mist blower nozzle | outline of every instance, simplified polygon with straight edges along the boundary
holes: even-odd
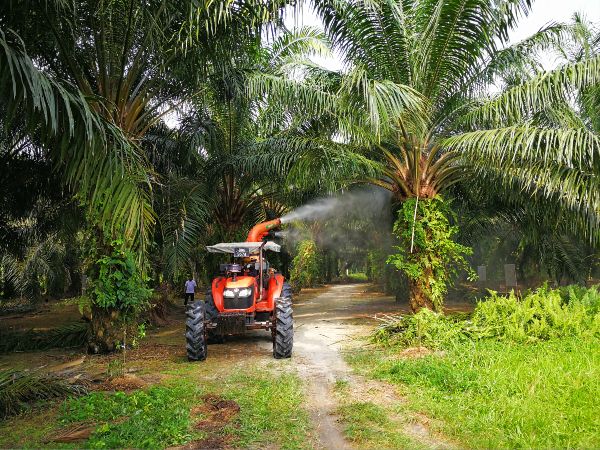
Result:
[[[261,242],[265,236],[267,236],[270,231],[277,228],[281,225],[281,220],[282,219],[278,218],[273,220],[263,222],[256,225],[251,229],[249,233],[246,242]]]

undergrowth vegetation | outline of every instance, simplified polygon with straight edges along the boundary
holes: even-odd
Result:
[[[365,375],[394,384],[402,395],[406,396],[408,412],[428,414],[433,420],[433,431],[442,433],[463,446],[481,448],[595,448],[600,446],[600,419],[597,414],[597,401],[600,395],[600,294],[597,287],[589,288],[571,287],[556,289],[543,287],[518,299],[515,295],[503,296],[494,293],[479,303],[471,315],[445,316],[424,310],[413,316],[393,319],[377,330],[373,337],[378,349],[357,353],[349,358],[354,367]],[[423,345],[431,350],[421,352],[421,357],[408,357],[403,348]]]
[[[191,421],[189,412],[198,390],[186,382],[179,382],[166,386],[160,386],[127,394],[120,392],[110,394],[95,392],[87,396],[71,400],[61,406],[60,424],[65,425],[83,422],[94,422],[97,426],[86,443],[87,448],[113,448],[124,447],[153,448],[184,443],[191,438]]]
[[[467,320],[461,315],[446,316],[424,308],[414,315],[393,317],[387,320],[376,332],[373,337],[375,342],[388,345],[397,344],[406,346],[421,345],[433,348],[441,348],[454,343],[489,338],[519,342],[530,342],[570,336],[600,336],[600,293],[597,287],[587,289],[575,286],[558,289],[550,289],[546,285],[532,292],[526,293],[521,300],[513,293],[505,296],[492,292],[488,298],[478,303],[473,313]]]
[[[297,247],[297,253],[293,260],[290,275],[290,282],[294,289],[298,290],[302,288],[313,287],[321,281],[321,267],[322,263],[320,254],[315,241],[307,239],[300,242]]]
[[[166,380],[150,387],[129,392],[108,392],[96,391],[83,396],[72,397],[61,403],[53,402],[46,403],[44,408],[31,409],[31,413],[15,417],[0,423],[0,448],[24,447],[29,448],[162,448],[184,444],[194,448],[250,447],[262,448],[271,444],[284,449],[311,448],[311,438],[308,415],[302,406],[304,402],[304,389],[301,381],[295,374],[287,372],[275,374],[267,368],[249,365],[239,369],[230,369],[225,377],[214,377],[214,368],[201,371],[200,380],[197,366],[182,363],[173,366],[165,372]],[[214,409],[215,404],[225,404],[225,409]],[[73,437],[83,429],[87,430],[84,436]],[[44,416],[48,411],[52,412],[49,419]],[[2,372],[0,372],[0,388],[2,381]]]

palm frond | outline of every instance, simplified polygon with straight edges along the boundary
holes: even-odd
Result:
[[[167,277],[176,278],[180,271],[188,271],[191,263],[194,250],[202,240],[208,224],[209,207],[203,185],[187,180],[172,177],[169,181],[167,186],[163,187],[163,192],[166,196],[167,208],[158,218],[162,229],[164,245],[164,273]]]
[[[0,353],[7,353],[19,351],[32,351],[45,350],[53,348],[71,348],[82,347],[87,343],[89,332],[89,323],[81,321],[44,331],[35,330],[19,331],[0,331]]]
[[[49,149],[57,167],[64,169],[66,183],[80,192],[79,199],[89,210],[94,218],[108,225],[113,232],[123,232],[129,241],[144,249],[147,239],[147,234],[154,222],[154,215],[149,200],[149,178],[146,166],[138,150],[124,137],[119,129],[109,124],[92,111],[87,101],[78,90],[58,82],[38,68],[28,56],[17,36],[0,31],[0,91],[7,104],[7,123],[11,122],[20,110],[26,111],[30,126],[30,132],[37,136]]]
[[[577,167],[583,170],[591,170],[598,161],[600,154],[600,137],[585,128],[562,129],[550,128],[543,128],[525,124],[501,128],[473,131],[455,135],[444,140],[443,145],[465,152],[472,156],[486,160],[498,165],[505,164],[529,162],[539,162],[562,165],[566,167]]]
[[[305,26],[285,33],[278,37],[270,46],[268,50],[269,64],[273,67],[280,67],[292,63],[297,60],[312,56],[328,57],[331,56],[331,51],[327,41],[326,35],[319,29]]]
[[[519,121],[527,120],[533,112],[541,110],[550,105],[563,102],[571,96],[575,90],[583,89],[600,83],[600,55],[593,58],[574,63],[567,63],[555,70],[541,73],[530,80],[512,88],[471,111],[464,116],[463,121],[473,127],[483,124],[493,124],[497,126],[509,125]]]
[[[443,143],[459,152],[465,160],[465,164],[472,166],[478,176],[491,180],[516,195],[529,197],[540,196],[558,203],[573,214],[573,232],[579,232],[583,229],[590,240],[594,242],[598,240],[597,228],[600,222],[600,180],[597,174],[598,163],[600,155],[600,139],[586,129],[546,129],[529,126],[516,126],[501,129],[476,131],[449,138]]]
[[[0,368],[0,419],[16,414],[25,408],[31,403],[37,401],[63,397],[69,395],[83,395],[86,391],[83,386],[68,384],[57,377],[39,372],[20,371],[8,368]]]
[[[516,43],[501,49],[489,55],[487,62],[483,66],[467,84],[475,92],[485,95],[489,86],[500,83],[510,86],[520,84],[541,71],[542,67],[539,56],[544,52],[554,51],[558,52],[565,44],[572,35],[567,25],[553,23],[545,26],[532,35]]]

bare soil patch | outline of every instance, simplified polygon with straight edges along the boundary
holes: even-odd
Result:
[[[404,358],[411,359],[416,359],[433,354],[433,351],[425,347],[420,346],[418,347],[410,347],[403,350],[399,353],[399,356]]]
[[[227,400],[220,396],[212,394],[202,396],[203,404],[198,406],[191,411],[192,415],[196,416],[200,415],[205,416],[195,424],[194,428],[203,431],[216,431],[221,430],[233,420],[240,413],[240,407],[237,402],[231,400]]]
[[[135,375],[131,374],[124,374],[126,375],[106,379],[104,382],[96,386],[96,390],[105,391],[118,391],[129,392],[147,387],[148,386],[148,382],[141,378]]]
[[[182,446],[170,447],[166,450],[201,450],[224,449],[228,449],[232,448],[230,436],[226,435],[227,436],[213,436],[200,440],[192,441]]]

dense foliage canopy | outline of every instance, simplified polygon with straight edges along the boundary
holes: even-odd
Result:
[[[412,199],[450,201],[454,210],[445,215],[455,248],[474,247],[473,263],[500,253],[518,263],[521,278],[582,281],[594,275],[599,239],[600,34],[596,25],[576,15],[571,22],[550,24],[522,42],[510,43],[510,32],[531,9],[532,1],[510,0],[315,0],[312,5],[324,28],[285,28],[283,18],[292,2],[251,0],[233,2],[183,1],[22,1],[0,6],[0,166],[4,175],[0,187],[0,273],[2,298],[56,296],[81,293],[83,273],[95,284],[118,239],[136,261],[124,258],[133,279],[178,286],[190,272],[207,280],[216,262],[202,250],[209,242],[241,238],[255,222],[279,216],[314,197],[344,193],[356,183],[377,185],[391,192],[393,212]],[[302,246],[289,245],[297,279],[323,280],[341,275],[342,268],[399,277],[384,264],[396,243],[391,236],[392,224],[373,230],[373,219],[349,214],[350,218],[305,227]],[[313,58],[334,53],[344,62],[341,70],[327,70]],[[333,228],[357,236],[372,235],[362,245],[352,238],[327,245]],[[539,61],[543,51],[560,55],[561,64],[547,72]],[[409,250],[418,259],[427,246],[417,240]],[[287,273],[292,258],[285,253],[278,262]],[[150,292],[140,285],[139,303],[144,305]],[[91,302],[106,308],[106,301],[92,293]],[[311,262],[301,259],[310,241]],[[304,266],[322,274],[299,274]],[[403,282],[384,283],[396,290]],[[412,225],[427,218],[415,214]]]

